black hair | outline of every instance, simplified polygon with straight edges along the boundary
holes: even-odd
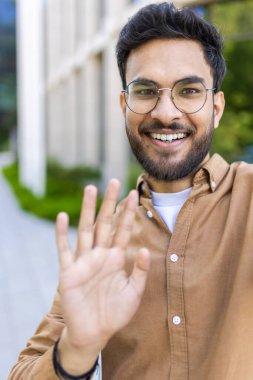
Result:
[[[157,4],[151,4],[142,8],[133,16],[129,20],[123,28],[120,33],[116,48],[116,56],[123,87],[126,88],[126,81],[125,77],[126,71],[126,65],[129,54],[134,49],[148,41],[155,39],[167,38],[172,39],[183,39],[194,40],[200,43],[203,49],[205,58],[210,67],[214,82],[215,92],[220,90],[221,84],[226,72],[226,64],[222,53],[223,41],[221,36],[217,29],[202,18],[196,15],[193,10],[187,8],[177,9],[173,3],[164,2]]]

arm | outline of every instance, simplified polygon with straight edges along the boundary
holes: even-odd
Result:
[[[75,376],[88,372],[93,366],[99,354],[113,335],[130,321],[139,306],[144,289],[150,262],[149,254],[146,249],[141,249],[136,253],[135,264],[132,272],[129,277],[124,270],[126,248],[131,234],[138,198],[136,191],[130,192],[115,232],[112,237],[112,222],[119,191],[119,184],[118,180],[112,180],[109,184],[99,213],[95,224],[95,216],[97,192],[95,186],[87,186],[85,190],[78,232],[77,248],[73,253],[67,240],[68,224],[68,216],[62,212],[58,216],[56,226],[56,235],[60,266],[59,283],[61,298],[61,312],[65,323],[58,331],[59,335],[49,341],[47,351],[40,355],[34,351],[29,360],[23,367],[26,380],[55,379],[54,374],[43,377],[40,372],[44,368],[43,363],[53,367],[50,358],[53,343],[60,337],[59,353],[63,369]],[[9,380],[20,379],[14,374]],[[48,329],[52,327],[49,322]]]

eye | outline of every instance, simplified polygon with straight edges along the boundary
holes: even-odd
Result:
[[[131,83],[130,84],[128,88],[129,92],[128,91],[130,98],[131,98],[136,101],[147,101],[156,99],[158,95],[158,90],[155,84],[145,80],[143,81],[135,81]]]
[[[143,96],[157,96],[157,90],[154,88],[135,88],[134,90],[134,94],[136,95]]]
[[[185,87],[181,89],[180,92],[181,95],[192,95],[199,94],[201,92],[200,89],[192,87]]]

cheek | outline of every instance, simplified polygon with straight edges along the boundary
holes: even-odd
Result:
[[[126,126],[128,129],[129,130],[135,129],[134,125],[135,125],[134,119],[132,115],[127,111],[125,115],[125,118]]]
[[[203,133],[209,130],[214,124],[214,112],[213,107],[210,106],[206,107],[202,107],[204,108],[195,114],[189,115],[189,119],[192,125],[194,125],[196,129],[197,133]]]
[[[141,124],[143,121],[143,116],[141,115],[136,114],[131,111],[132,110],[127,109],[126,112],[125,116],[126,120],[126,125],[129,129],[133,130],[133,132],[138,130],[138,128]]]
[[[195,135],[195,138],[201,137],[204,135],[209,134],[210,128],[212,128],[213,124],[213,119],[211,114],[208,118],[207,115],[201,116],[200,115],[197,117],[191,118],[191,124],[195,129],[195,134],[193,137],[193,139]]]

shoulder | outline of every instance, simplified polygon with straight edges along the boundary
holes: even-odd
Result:
[[[252,203],[253,197],[253,165],[243,162],[236,162],[230,165],[230,170],[232,173],[232,199],[242,206],[243,205],[248,207],[248,212],[252,213],[253,201]]]
[[[251,164],[244,162],[236,162],[232,164],[231,165],[231,170],[234,172],[235,176],[235,181],[241,181],[244,183],[242,184],[248,185],[252,190],[253,188],[253,164]]]

